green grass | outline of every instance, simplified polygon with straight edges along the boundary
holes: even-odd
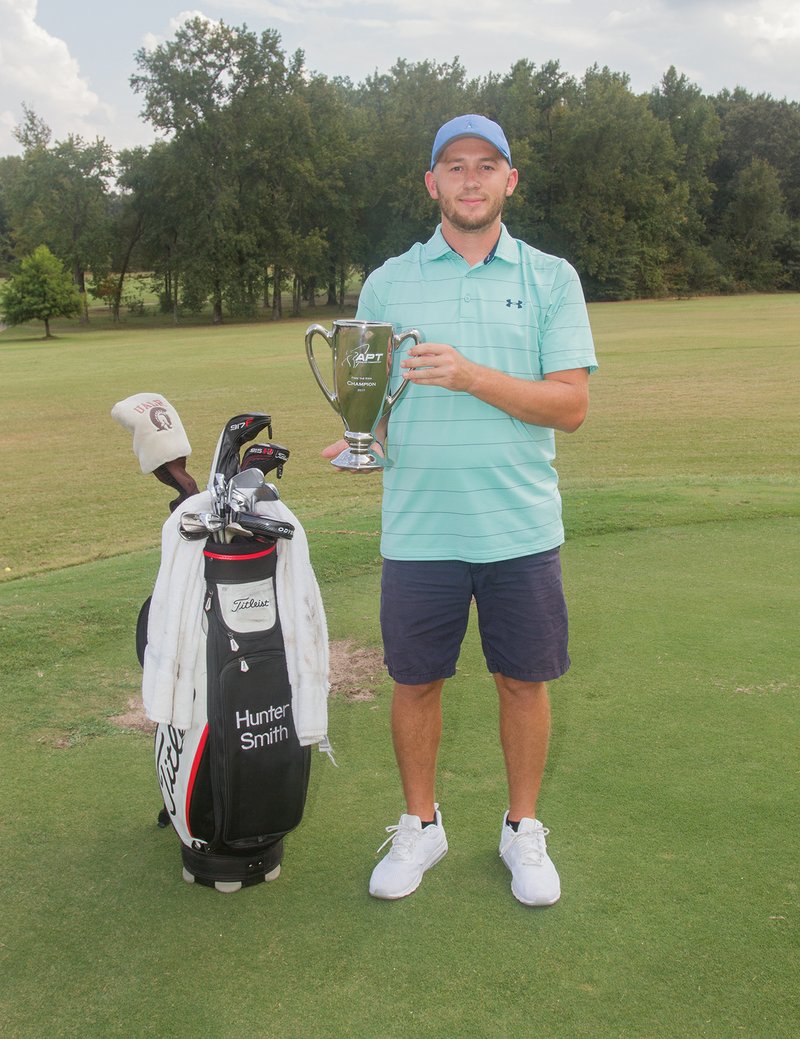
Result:
[[[573,669],[553,687],[554,731],[541,809],[565,891],[556,908],[530,912],[514,902],[495,846],[505,797],[494,702],[473,630],[446,698],[440,789],[452,851],[413,897],[398,904],[376,903],[365,892],[374,852],[401,805],[388,734],[389,682],[382,681],[372,702],[332,702],[330,730],[340,768],[315,754],[306,818],[288,841],[283,873],[277,882],[227,898],[182,884],[177,839],[153,825],[159,801],[149,738],[112,722],[139,689],[132,625],[158,569],[158,533],[170,492],[139,473],[127,436],[107,415],[116,399],[144,389],[162,392],[179,408],[196,452],[189,468],[203,481],[220,426],[232,413],[252,407],[273,412],[276,438],[292,449],[282,494],[307,527],[333,636],[377,645],[379,488],[370,479],[334,475],[317,453],[340,429],[307,370],[301,341],[307,321],[216,329],[62,329],[55,344],[14,329],[0,335],[2,460],[11,488],[2,505],[4,585],[0,587],[2,804],[0,1019],[8,1037],[212,1036],[227,1039],[426,1036],[661,1039],[795,1036],[798,1022],[798,617],[800,558],[796,388],[800,375],[800,297],[602,305],[591,308],[602,368],[592,382],[592,413],[580,433],[560,439],[560,470],[570,537],[563,554],[571,616]]]

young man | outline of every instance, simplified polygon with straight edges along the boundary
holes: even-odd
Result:
[[[437,132],[425,185],[441,210],[441,223],[430,240],[387,262],[367,279],[360,297],[357,317],[420,330],[423,341],[392,358],[393,375],[410,383],[391,413],[386,441],[381,550],[383,557],[381,620],[386,665],[395,682],[392,709],[392,736],[406,803],[389,851],[372,872],[370,894],[392,900],[414,892],[426,871],[446,854],[447,842],[435,794],[436,761],[441,732],[441,694],[445,679],[453,675],[474,596],[485,658],[499,695],[501,737],[510,802],[501,827],[500,854],[512,875],[512,893],[525,905],[550,905],[560,898],[560,880],[546,849],[546,831],[535,814],[549,744],[550,710],[546,683],[567,671],[567,613],[562,591],[559,552],[564,536],[555,469],[555,431],[572,432],[582,424],[588,408],[588,374],[597,366],[581,285],[571,265],[511,238],[501,221],[503,205],[519,181],[502,128],[484,116],[466,115],[450,120]],[[322,453],[333,458],[343,446],[342,441]]]

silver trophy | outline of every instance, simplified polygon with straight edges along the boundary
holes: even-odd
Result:
[[[382,418],[386,416],[407,386],[405,379],[393,395],[388,393],[392,351],[407,339],[420,343],[420,334],[415,328],[395,336],[392,324],[370,321],[336,320],[331,331],[318,324],[310,325],[305,336],[306,352],[313,373],[326,399],[343,420],[348,447],[331,462],[334,466],[355,471],[368,471],[382,468],[385,463],[382,457],[370,449],[374,441],[375,429]],[[332,350],[333,370],[333,392],[328,388],[320,373],[313,353],[312,340],[316,334],[323,336]]]

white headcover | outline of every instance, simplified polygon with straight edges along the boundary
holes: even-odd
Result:
[[[164,397],[156,393],[138,393],[115,404],[111,412],[111,417],[133,434],[133,451],[138,459],[143,473],[150,473],[165,463],[180,458],[188,457],[191,453],[191,447],[177,411]]]

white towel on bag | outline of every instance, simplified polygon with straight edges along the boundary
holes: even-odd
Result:
[[[162,556],[150,607],[142,686],[143,707],[149,719],[185,730],[191,727],[195,699],[207,696],[206,642],[203,630],[203,606],[205,594],[203,551],[205,540],[185,541],[179,534],[180,516],[185,512],[211,511],[211,494],[206,490],[185,500],[171,515],[162,528]],[[329,651],[326,619],[318,585],[310,562],[307,539],[300,522],[282,501],[256,503],[255,513],[291,523],[296,529],[292,540],[277,540],[276,595],[284,640],[295,727],[301,746],[327,741],[327,701],[329,690]]]

